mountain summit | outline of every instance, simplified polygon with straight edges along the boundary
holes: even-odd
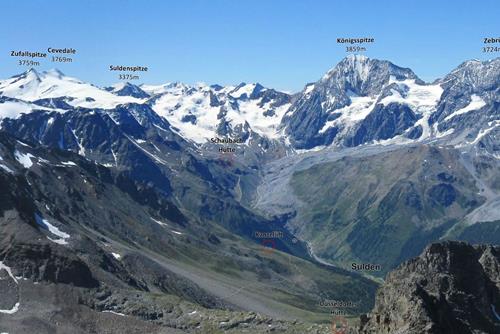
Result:
[[[118,96],[92,85],[71,77],[66,76],[60,71],[55,69],[43,72],[39,72],[34,69],[30,69],[29,71],[5,80],[0,80],[0,91],[2,96],[13,98],[27,102],[31,102],[36,103],[37,100],[52,99],[57,99],[62,100],[74,107],[101,108],[112,108],[119,104],[143,101],[129,96]]]
[[[104,89],[54,71],[40,73],[33,70],[0,82],[0,183],[4,200],[0,204],[0,231],[0,291],[10,291],[0,302],[0,326],[7,319],[10,333],[26,323],[38,328],[87,328],[107,316],[195,332],[330,333],[329,326],[267,321],[249,310],[272,317],[322,319],[333,311],[321,306],[323,298],[352,304],[351,315],[365,313],[373,306],[375,281],[437,240],[453,239],[499,244],[499,126],[498,61],[464,63],[444,79],[427,85],[410,70],[382,60],[350,55],[299,94],[291,95],[252,82],[229,86],[176,83],[154,86],[123,83]],[[432,328],[489,330],[494,327],[488,305],[498,314],[497,292],[490,284],[497,275],[497,248],[449,246],[432,246],[418,260],[405,264],[387,279],[372,316],[362,322],[368,332],[385,333],[411,326],[423,331]],[[461,284],[465,281],[476,282],[481,291],[475,294]],[[261,246],[271,241],[277,252],[262,252]],[[458,321],[442,322],[441,315]],[[74,310],[66,316],[56,310]],[[73,319],[91,319],[76,324]]]
[[[336,91],[340,94],[343,92],[348,95],[368,96],[372,96],[380,93],[380,89],[391,79],[398,81],[409,79],[415,79],[422,83],[410,69],[397,66],[388,61],[384,60],[371,59],[362,55],[350,55],[337,64],[337,65],[326,73],[315,88],[321,90],[326,94]]]
[[[307,149],[328,145],[343,146],[357,146],[363,144],[390,140],[394,143],[416,140],[421,141],[443,137],[456,138],[471,137],[470,144],[484,130],[491,127],[498,117],[498,82],[500,67],[500,58],[486,62],[474,61],[465,62],[443,79],[430,84],[424,83],[410,69],[397,66],[388,61],[372,59],[364,56],[353,55],[345,58],[315,83],[307,85],[292,104],[282,120],[281,125],[294,148]],[[456,120],[468,119],[466,127],[473,127],[473,132],[458,124],[446,124],[453,115],[463,115]],[[484,117],[477,114],[478,109],[485,109]]]
[[[470,60],[463,63],[445,77],[432,83],[423,83],[411,69],[398,66],[386,60],[373,59],[360,55],[350,55],[342,60],[315,83],[309,84],[299,93],[292,95],[265,87],[257,83],[245,83],[224,87],[216,85],[171,83],[157,86],[122,83],[103,89],[68,76],[57,70],[38,72],[34,69],[0,82],[0,90],[3,103],[0,107],[0,117],[10,117],[39,109],[59,111],[77,107],[111,109],[123,104],[133,103],[147,105],[171,123],[182,137],[202,146],[216,136],[228,136],[241,138],[248,144],[265,149],[270,146],[279,147],[280,151],[298,149],[316,149],[329,146],[348,147],[370,144],[394,144],[418,141],[439,140],[455,145],[482,145],[493,155],[497,154],[494,145],[489,144],[488,136],[495,135],[499,122],[498,118],[500,58],[487,61]],[[18,100],[14,109],[14,100]]]
[[[372,59],[359,55],[352,55],[345,58],[327,73],[316,83],[308,86],[300,94],[297,100],[293,103],[282,122],[282,126],[288,134],[293,145],[298,148],[311,148],[317,146],[331,144],[337,136],[336,141],[341,144],[352,135],[352,128],[369,115],[376,105],[377,99],[385,93],[384,89],[391,83],[406,82],[416,85],[424,84],[410,69],[399,67],[388,61]],[[391,136],[398,135],[399,131],[385,134]],[[372,139],[382,139],[376,137]]]

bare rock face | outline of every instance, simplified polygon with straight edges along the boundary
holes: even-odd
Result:
[[[460,242],[444,242],[429,245],[420,256],[403,264],[388,275],[386,281],[377,294],[375,306],[371,314],[362,317],[360,332],[364,334],[387,333],[409,334],[472,333],[500,333],[500,247],[488,246],[474,246]]]

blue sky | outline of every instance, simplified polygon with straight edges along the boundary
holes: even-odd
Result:
[[[67,74],[101,85],[117,82],[117,74],[109,71],[109,65],[145,65],[150,69],[138,82],[161,83],[172,81],[235,84],[242,82],[259,82],[267,86],[290,91],[298,91],[307,83],[318,79],[346,55],[345,47],[336,43],[336,37],[374,37],[375,44],[367,46],[366,56],[390,60],[398,65],[412,68],[422,79],[430,81],[445,74],[465,60],[473,58],[484,59],[500,56],[500,53],[485,55],[481,52],[483,37],[500,37],[500,0],[453,1],[422,0],[336,1],[304,0],[218,0],[140,1],[120,0],[106,1],[82,0],[76,1],[2,0],[0,40],[0,77],[5,78],[26,70],[9,54],[11,50],[43,51],[50,46],[58,48],[71,47],[78,51],[73,63],[56,66],[47,60],[40,65],[40,70],[57,67]]]

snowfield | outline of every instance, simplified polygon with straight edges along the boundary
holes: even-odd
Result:
[[[48,237],[47,238],[51,241],[62,245],[66,245],[68,244],[67,239],[69,239],[70,235],[62,231],[57,227],[53,225],[47,220],[43,218],[37,214],[35,214],[35,219],[38,225],[44,229],[48,230],[50,233],[58,237],[59,237],[59,239],[55,239]]]

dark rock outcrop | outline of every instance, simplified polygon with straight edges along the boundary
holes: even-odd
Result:
[[[443,242],[429,245],[420,256],[403,264],[388,275],[385,284],[378,290],[375,306],[371,314],[362,317],[360,333],[437,334],[496,333],[500,333],[500,319],[498,315],[500,307],[500,247],[488,246],[474,246],[461,242]]]

